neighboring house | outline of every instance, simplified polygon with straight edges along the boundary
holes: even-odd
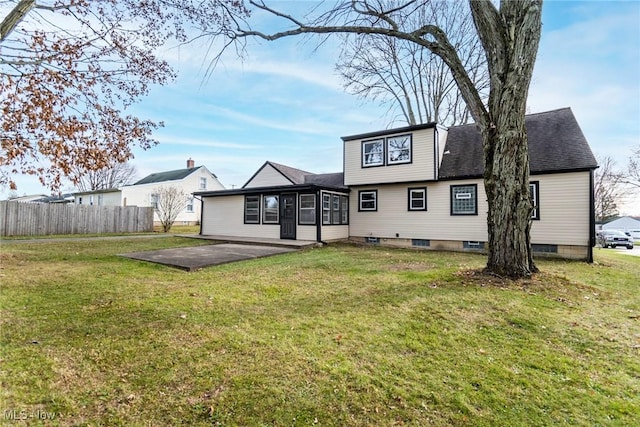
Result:
[[[344,137],[344,174],[317,175],[268,162],[240,189],[197,193],[203,200],[201,235],[262,237],[324,241],[348,238],[352,240],[377,244],[449,250],[484,250],[487,239],[486,213],[488,208],[483,183],[482,138],[474,124],[447,128],[431,123]],[[569,258],[592,260],[592,248],[595,243],[595,224],[593,205],[593,173],[597,163],[571,110],[567,108],[526,116],[529,146],[531,195],[535,206],[531,235],[534,253]]]
[[[607,223],[602,225],[602,229],[606,230],[608,229],[619,230],[625,232],[629,232],[634,239],[635,240],[640,240],[640,217],[625,216],[611,221]]]
[[[34,195],[27,195],[19,197],[14,197],[7,200],[12,201],[24,203],[62,203],[64,204],[69,203],[73,203],[75,197],[70,192],[65,194],[53,195],[46,195],[42,194]]]
[[[201,203],[194,198],[193,193],[197,191],[206,191],[223,190],[224,186],[218,181],[217,177],[204,166],[195,166],[193,160],[189,159],[187,163],[187,168],[151,174],[133,184],[114,189],[99,190],[74,193],[74,203],[79,204],[113,206],[154,206],[157,202],[157,192],[160,187],[177,187],[189,195],[185,208],[176,219],[176,224],[199,224]],[[159,218],[154,213],[154,222],[159,223]]]

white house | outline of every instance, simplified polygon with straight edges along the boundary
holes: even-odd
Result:
[[[193,160],[189,159],[187,163],[187,168],[151,174],[133,184],[111,189],[74,193],[74,203],[81,204],[112,206],[153,206],[157,201],[157,192],[160,187],[177,187],[189,195],[184,211],[180,213],[176,219],[175,224],[199,224],[201,213],[201,204],[192,194],[197,191],[215,191],[224,190],[224,186],[218,181],[217,177],[204,166],[195,166]],[[159,223],[159,218],[155,214],[154,221]]]
[[[474,124],[447,128],[434,123],[419,125],[343,137],[344,172],[334,174],[314,174],[267,161],[241,189],[197,192],[203,198],[201,234],[208,235],[310,240],[321,242],[348,238],[352,240],[376,244],[449,250],[483,250],[487,240],[487,203],[483,183],[482,139]],[[535,208],[532,218],[531,238],[534,254],[591,260],[595,237],[593,201],[593,173],[597,163],[571,110],[565,109],[526,116],[530,161],[530,189]]]
[[[640,240],[640,218],[625,216],[611,221],[607,223],[602,225],[602,229],[609,229],[618,230],[630,233],[634,240]]]

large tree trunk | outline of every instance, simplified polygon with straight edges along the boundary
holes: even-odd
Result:
[[[489,246],[487,269],[490,273],[517,278],[529,276],[538,270],[533,261],[530,238],[531,218],[533,208],[529,188],[529,162],[527,138],[524,120],[529,86],[537,53],[541,29],[541,1],[502,1],[498,12],[489,1],[472,0],[471,5],[475,24],[487,55],[491,81],[488,109],[488,120],[479,124],[483,139],[484,161],[484,180],[488,203],[487,219]]]

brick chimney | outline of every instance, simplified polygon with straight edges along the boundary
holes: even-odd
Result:
[[[190,157],[187,161],[187,168],[193,168],[194,166],[194,159],[193,161]]]

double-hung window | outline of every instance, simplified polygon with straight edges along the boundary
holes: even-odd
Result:
[[[194,212],[194,198],[192,197],[188,197],[186,207],[186,212]]]
[[[322,196],[322,223],[325,224],[331,224],[331,194],[327,193],[323,193]]]
[[[470,184],[468,185],[453,185],[450,187],[451,197],[451,215],[477,215],[477,184]]]
[[[377,190],[364,190],[359,192],[359,211],[377,211]]]
[[[298,197],[300,198],[299,219],[300,224],[311,225],[316,224],[316,198],[315,194],[302,194]]]
[[[275,195],[265,195],[263,198],[263,223],[279,223],[279,196]]]
[[[244,222],[248,224],[258,224],[260,221],[260,196],[245,196],[245,205]]]
[[[427,210],[426,191],[426,187],[419,188],[408,188],[408,210],[413,211],[420,211]]]
[[[341,198],[341,224],[348,224],[349,212],[348,214],[349,206],[349,201],[348,196],[342,195]]]
[[[202,190],[206,190],[207,188],[207,178],[205,177],[200,177],[199,185],[199,189]]]

